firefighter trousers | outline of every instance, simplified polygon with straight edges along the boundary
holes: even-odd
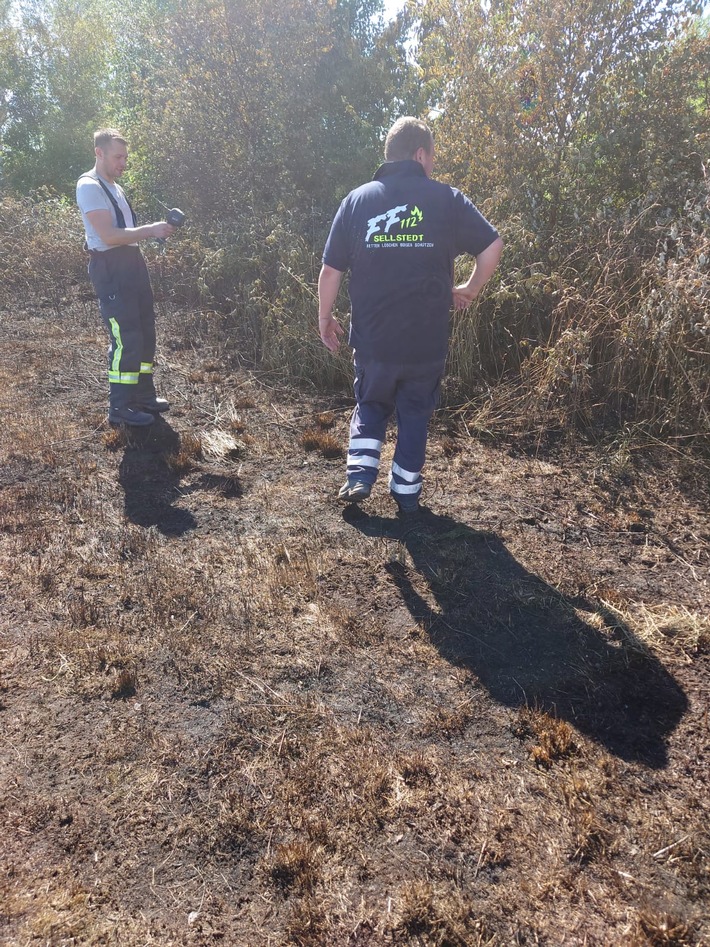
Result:
[[[136,401],[139,381],[151,388],[156,344],[155,315],[152,290],[148,270],[138,246],[119,246],[106,251],[92,251],[88,269],[90,278],[98,299],[102,319],[109,333],[108,372],[111,407],[122,407]]]

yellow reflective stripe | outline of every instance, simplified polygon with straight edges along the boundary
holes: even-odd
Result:
[[[109,374],[120,374],[120,363],[123,350],[123,345],[121,337],[120,328],[117,322],[114,318],[110,318],[109,321],[113,337],[115,341],[115,346],[113,358]]]
[[[140,374],[153,374],[153,363],[142,362],[140,366]]]
[[[108,373],[109,383],[131,385],[138,384],[139,378],[139,372],[121,372],[120,366],[123,350],[120,327],[115,318],[110,318],[109,321],[112,335],[115,341],[115,347],[111,365]],[[141,371],[144,371],[144,366],[150,365],[150,363],[141,363]],[[152,364],[150,370],[152,373]]]
[[[133,384],[137,385],[139,380],[139,373],[135,373],[115,371],[110,370],[108,374],[109,382],[117,384]]]

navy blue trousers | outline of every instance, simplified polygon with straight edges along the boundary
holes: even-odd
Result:
[[[359,359],[356,353],[354,387],[356,402],[350,425],[350,439],[347,463],[348,482],[361,481],[374,485],[379,470],[381,450],[385,439],[387,424],[392,415],[396,413],[397,439],[388,486],[394,498],[403,508],[416,506],[422,489],[422,469],[424,465],[429,421],[438,404],[440,385],[444,372],[445,360],[424,364],[394,364]]]
[[[98,298],[102,319],[109,333],[110,343],[108,356],[111,403],[129,403],[136,399],[140,381],[152,390],[152,376],[156,345],[155,315],[152,290],[148,270],[138,246],[119,246],[103,252],[92,252],[88,270],[91,281]]]

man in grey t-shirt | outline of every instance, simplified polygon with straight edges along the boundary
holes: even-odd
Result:
[[[153,366],[156,342],[153,297],[148,271],[138,245],[139,241],[147,239],[166,239],[176,229],[164,221],[138,227],[134,212],[117,180],[125,171],[128,154],[127,142],[116,129],[101,129],[94,134],[96,162],[93,169],[81,176],[77,184],[76,196],[85,227],[87,248],[90,255],[88,271],[98,299],[102,318],[109,332],[109,423],[145,426],[153,423],[155,414],[168,410],[168,401],[157,397],[153,381]]]

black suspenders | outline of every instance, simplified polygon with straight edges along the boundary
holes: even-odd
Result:
[[[115,198],[101,178],[97,175],[95,178],[92,174],[87,174],[82,177],[89,177],[99,183],[109,199],[114,209],[116,216],[117,227],[120,229],[126,229],[126,224],[124,216]],[[133,228],[137,226],[137,220],[136,215],[124,192],[124,196],[131,212]]]

